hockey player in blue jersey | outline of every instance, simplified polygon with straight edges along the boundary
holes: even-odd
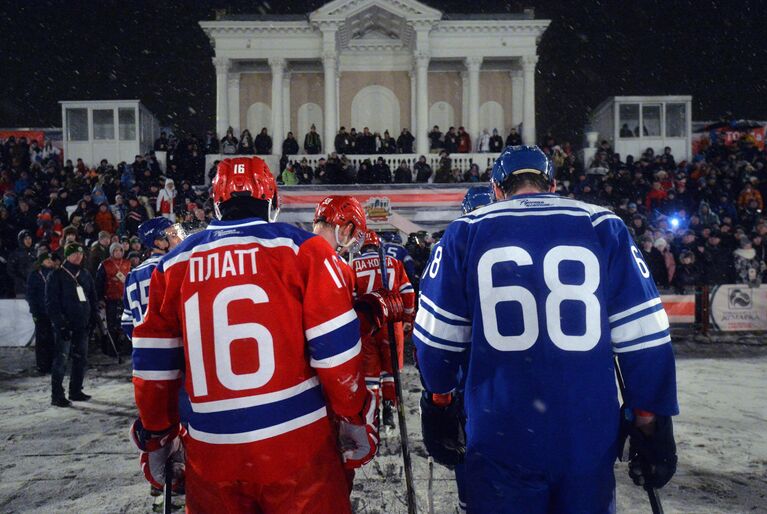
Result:
[[[409,280],[413,283],[417,278],[415,271],[415,264],[413,259],[402,244],[402,239],[398,231],[381,232],[378,234],[382,241],[384,241],[384,249],[386,254],[402,262]]]
[[[623,222],[609,210],[552,194],[555,186],[548,158],[536,147],[507,147],[493,167],[492,184],[498,201],[451,222],[425,268],[414,335],[420,372],[426,390],[421,400],[424,441],[436,460],[448,463],[465,462],[468,513],[606,513],[615,511],[613,466],[619,451],[620,414],[613,356],[617,357],[625,381],[624,408],[635,416],[629,427],[629,473],[636,484],[662,488],[674,474],[677,460],[671,417],[678,413],[674,361],[667,317],[649,271]],[[448,398],[464,382],[465,448],[462,443],[461,408]]]
[[[165,217],[156,217],[141,224],[138,229],[138,234],[142,244],[151,250],[151,256],[131,271],[126,280],[123,301],[124,307],[121,322],[122,328],[128,339],[132,338],[133,328],[141,322],[146,311],[149,296],[148,291],[151,276],[161,257],[176,246],[183,238],[180,228]]]

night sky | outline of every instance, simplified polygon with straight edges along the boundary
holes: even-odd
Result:
[[[424,2],[446,12],[520,12],[525,6],[535,7],[536,17],[553,20],[540,44],[536,87],[539,135],[550,130],[557,138],[579,142],[588,112],[608,96],[635,94],[692,94],[694,120],[717,119],[728,111],[737,117],[766,120],[767,112],[767,1],[639,0],[493,2],[484,0],[450,1]],[[294,2],[286,0],[225,2],[208,0],[34,1],[0,1],[0,127],[61,126],[59,100],[139,98],[166,124],[199,134],[215,125],[215,83],[212,50],[197,21],[214,19],[213,9],[229,7],[231,13],[306,13],[325,3],[320,1]]]

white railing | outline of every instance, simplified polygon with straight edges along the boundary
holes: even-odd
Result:
[[[417,154],[376,154],[362,155],[354,154],[345,156],[356,169],[367,159],[374,164],[381,156],[393,172],[398,168],[401,162],[405,161],[411,169],[421,156]],[[476,163],[480,167],[480,174],[493,165],[500,153],[454,153],[449,156],[452,160],[451,165],[453,169],[457,168],[464,172],[468,170],[472,164]],[[287,156],[290,162],[306,160],[309,166],[316,169],[320,159],[327,159],[328,154],[300,154]],[[281,172],[279,155],[260,155],[267,163],[273,174],[277,177]],[[215,161],[225,158],[246,157],[250,156],[227,155],[217,154],[207,154],[206,159],[206,182],[207,180],[207,172]],[[435,173],[438,168],[440,158],[439,154],[430,153],[425,155],[427,162]]]

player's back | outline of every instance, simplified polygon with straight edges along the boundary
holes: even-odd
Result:
[[[606,454],[613,450],[618,420],[608,307],[611,263],[616,249],[608,234],[596,228],[606,220],[613,224],[616,217],[605,209],[549,194],[524,195],[490,206],[454,221],[440,245],[453,245],[444,252],[459,256],[458,274],[463,274],[468,319],[473,320],[466,388],[469,441],[481,441],[479,451],[502,451],[519,463],[550,468],[561,462],[575,463],[593,453]],[[436,304],[446,306],[453,300],[446,298],[429,298],[429,284],[421,293]],[[434,255],[425,276],[434,271],[438,255]]]
[[[148,290],[151,276],[163,255],[153,254],[148,259],[141,263],[129,273],[125,281],[124,302],[124,308],[121,320],[121,324],[124,332],[130,338],[134,327],[142,321],[148,304]]]
[[[205,475],[212,481],[239,479],[267,482],[296,469],[318,443],[330,437],[325,400],[317,373],[341,365],[359,352],[359,330],[349,291],[339,280],[340,272],[332,249],[320,238],[290,225],[250,220],[246,222],[213,222],[207,229],[186,239],[159,264],[169,290],[175,287],[180,293],[166,295],[164,300],[175,302],[183,324],[186,385],[193,411],[189,420],[188,458],[193,465],[205,464]]]
[[[365,252],[352,260],[351,265],[356,277],[357,290],[357,294],[366,294],[381,288],[383,283],[381,277],[380,260],[378,252]],[[387,274],[388,282],[387,289],[395,289],[397,274],[397,269],[402,263],[398,264],[394,257],[387,255],[386,260]]]

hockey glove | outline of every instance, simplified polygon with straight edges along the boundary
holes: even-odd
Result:
[[[146,478],[154,488],[163,489],[166,477],[166,463],[173,472],[172,488],[175,492],[182,493],[184,487],[185,453],[181,438],[185,434],[185,430],[180,424],[161,432],[152,432],[144,428],[139,418],[133,424],[130,431],[131,438],[140,451],[140,466]]]
[[[379,440],[378,421],[378,398],[372,391],[367,391],[366,399],[360,414],[351,418],[341,417],[339,425],[339,443],[345,467],[349,469],[359,468],[371,460],[376,454]]]
[[[647,435],[639,429],[632,426],[629,431],[629,475],[636,485],[653,488],[661,488],[670,481],[676,471],[677,463],[676,447],[673,432],[672,417],[656,415],[653,435]]]
[[[421,396],[420,404],[421,410],[421,424],[424,443],[429,454],[433,457],[435,461],[446,466],[454,466],[463,462],[466,447],[464,426],[465,422],[462,404],[458,398],[453,395],[433,395],[425,390]]]
[[[355,303],[355,310],[359,313],[364,315],[360,318],[363,323],[362,329],[364,334],[370,334],[386,326],[387,322],[395,322],[402,321],[404,313],[404,308],[401,296],[395,291],[389,291],[382,288],[375,291],[363,295],[358,298]]]

